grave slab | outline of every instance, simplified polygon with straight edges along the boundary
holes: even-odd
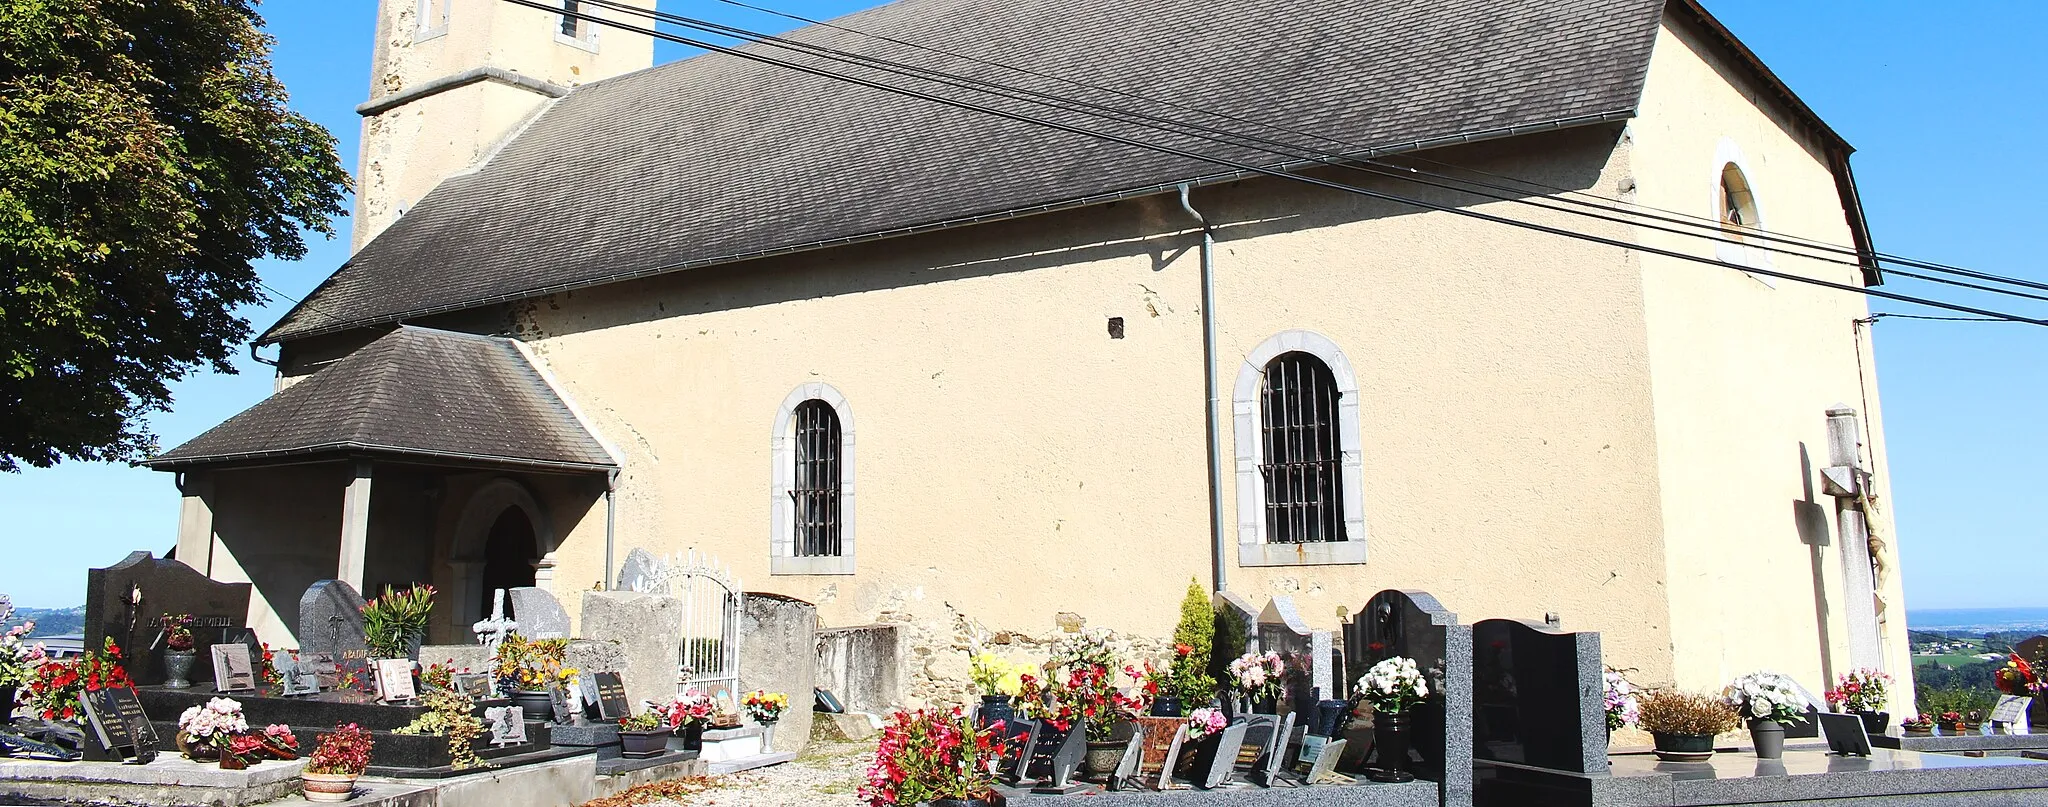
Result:
[[[1444,807],[1463,807],[1472,803],[1473,744],[1472,689],[1473,636],[1471,627],[1459,624],[1456,616],[1426,592],[1389,589],[1374,595],[1345,628],[1347,679],[1356,681],[1374,664],[1397,655],[1410,658],[1439,684],[1433,696],[1410,713],[1413,724],[1413,747],[1423,761],[1413,769],[1419,778],[1438,782]]]
[[[1049,807],[1063,804],[1084,805],[1088,807],[1438,807],[1437,789],[1434,783],[1417,780],[1409,783],[1389,784],[1366,782],[1348,785],[1323,785],[1308,787],[1261,788],[1254,785],[1232,784],[1210,790],[1184,789],[1165,791],[1142,790],[1108,791],[1092,785],[1076,795],[1064,796],[1032,794],[1025,788],[999,788],[1010,804]]]
[[[0,758],[0,797],[60,800],[65,803],[96,801],[180,807],[239,807],[273,801],[297,791],[298,778],[305,761],[268,761],[240,771],[221,770],[215,763],[198,763],[178,757],[173,751],[146,766],[108,762],[49,762]]]

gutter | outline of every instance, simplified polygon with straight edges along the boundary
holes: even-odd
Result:
[[[1222,469],[1220,455],[1219,375],[1218,370],[1214,283],[1214,228],[1206,217],[1191,205],[1189,184],[1181,184],[1177,190],[1180,207],[1201,225],[1200,266],[1200,302],[1202,318],[1205,394],[1205,418],[1212,553],[1212,582],[1214,592],[1221,593],[1227,589],[1227,559],[1222,504]]]
[[[175,471],[182,468],[303,457],[316,454],[358,452],[428,459],[515,466],[562,472],[617,472],[616,466],[609,465],[438,451],[344,441],[294,448],[245,452],[185,458],[159,458],[141,461],[141,465],[159,471]]]
[[[1266,176],[1255,172],[1232,170],[1194,178],[967,216],[899,228],[697,260],[679,262],[494,295],[455,303],[427,306],[394,314],[372,316],[304,329],[282,329],[300,309],[296,308],[254,342],[261,345],[385,324],[401,322],[451,312],[506,303],[676,272],[952,229],[977,224],[1090,207],[1111,202],[1177,192],[1181,186],[1202,187]],[[1272,165],[1272,170],[1295,172],[1318,166],[1354,162],[1442,147],[1490,141],[1539,132],[1578,128],[1634,118],[1637,110],[1631,108],[1415,140],[1321,158],[1292,160]],[[312,300],[354,261],[353,257],[302,301],[301,307]]]
[[[486,81],[529,91],[550,98],[562,98],[571,91],[567,87],[495,66],[482,66],[428,81],[403,90],[364,102],[354,110],[362,117],[371,117],[412,102],[444,92]]]

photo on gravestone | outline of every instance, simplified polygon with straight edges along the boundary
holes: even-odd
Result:
[[[606,721],[616,720],[631,716],[630,705],[621,674],[614,672],[600,672],[593,675],[597,690],[599,716]]]
[[[1356,682],[1376,663],[1395,656],[1412,659],[1430,682],[1431,697],[1409,711],[1411,749],[1420,762],[1411,762],[1409,770],[1418,777],[1439,783],[1440,796],[1447,803],[1470,800],[1472,779],[1471,699],[1472,629],[1457,623],[1456,616],[1426,592],[1389,589],[1374,595],[1345,628],[1347,679]]]
[[[1298,773],[1306,772],[1317,760],[1318,756],[1330,742],[1330,737],[1311,734],[1305,734],[1291,765],[1290,769]]]
[[[1473,624],[1473,750],[1476,758],[1578,773],[1599,774],[1609,770],[1604,698],[1604,665],[1598,633],[1558,631],[1543,623],[1493,618]]]
[[[211,647],[213,673],[217,692],[226,693],[256,690],[256,683],[252,658],[247,645],[237,643],[233,644],[216,644]]]
[[[162,684],[166,679],[161,653],[148,650],[161,632],[156,619],[164,614],[188,614],[194,616],[194,648],[201,658],[207,658],[211,646],[222,641],[219,627],[243,627],[248,614],[252,588],[250,583],[220,583],[176,560],[158,559],[147,551],[137,551],[110,567],[88,570],[87,591],[83,629],[85,648],[101,648],[110,637],[130,655],[123,665],[138,687]],[[198,687],[213,681],[211,665],[196,665],[189,679]]]
[[[408,659],[381,659],[376,661],[376,670],[377,684],[381,699],[387,704],[408,703],[416,699],[417,694],[412,673],[414,663]]]

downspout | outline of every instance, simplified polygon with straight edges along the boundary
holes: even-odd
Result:
[[[613,578],[615,566],[614,554],[615,540],[616,507],[615,494],[619,471],[613,470],[607,474],[605,493],[606,521],[605,544],[605,565],[603,579],[604,590],[613,591],[615,582]]]
[[[1227,589],[1226,565],[1227,561],[1222,501],[1222,468],[1220,454],[1219,378],[1217,367],[1217,329],[1214,310],[1214,233],[1208,219],[1190,204],[1190,184],[1182,183],[1179,187],[1179,202],[1183,209],[1202,226],[1202,238],[1200,252],[1200,304],[1202,320],[1206,402],[1205,415],[1213,567],[1212,579],[1214,591],[1220,593]]]

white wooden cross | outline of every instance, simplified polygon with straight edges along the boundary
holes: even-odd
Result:
[[[504,612],[507,595],[505,589],[497,589],[495,594],[492,618],[475,623],[472,628],[478,639],[479,643],[489,649],[494,655],[507,634],[519,628],[517,622],[506,618]]]

